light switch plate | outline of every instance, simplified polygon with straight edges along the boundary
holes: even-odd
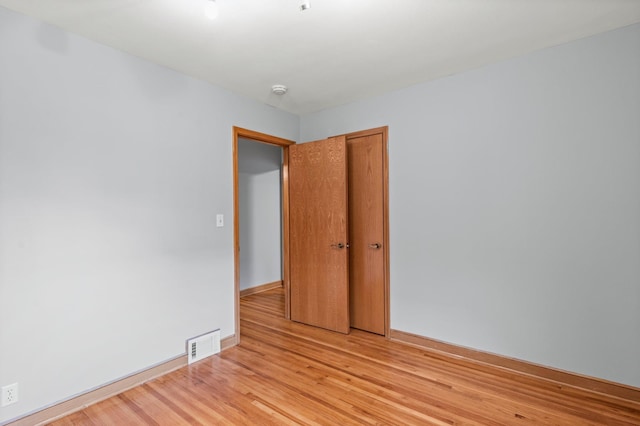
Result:
[[[223,227],[224,225],[224,215],[222,214],[217,214],[216,219],[216,226],[219,227]]]

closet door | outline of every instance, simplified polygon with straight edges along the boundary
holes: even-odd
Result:
[[[384,219],[384,145],[382,132],[354,137],[348,136],[347,144],[348,156],[349,216],[350,242],[350,315],[352,327],[379,334],[385,334],[385,320],[386,298],[385,281],[386,273]]]
[[[289,196],[290,304],[291,320],[348,334],[350,328],[349,313],[349,261],[346,140],[345,135],[324,140],[293,145],[289,149]]]

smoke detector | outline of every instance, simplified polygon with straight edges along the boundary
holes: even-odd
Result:
[[[272,92],[277,95],[283,95],[287,92],[288,88],[284,85],[277,84],[272,86]]]

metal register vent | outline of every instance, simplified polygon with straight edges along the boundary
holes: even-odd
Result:
[[[193,338],[187,341],[188,365],[193,363],[220,352],[220,331],[219,329]]]

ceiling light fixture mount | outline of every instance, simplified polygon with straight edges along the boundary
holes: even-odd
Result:
[[[310,2],[309,0],[301,0],[299,5],[300,11],[305,11],[309,9],[311,7]]]
[[[278,84],[276,84],[272,86],[272,92],[277,95],[283,95],[287,92],[288,88],[284,85]]]

